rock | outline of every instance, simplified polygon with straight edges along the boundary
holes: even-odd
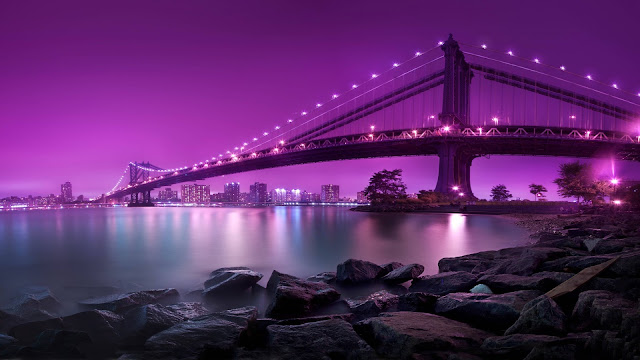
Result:
[[[596,246],[601,240],[602,239],[594,238],[588,238],[590,239],[585,239],[584,238],[583,243],[587,249],[587,251],[592,252],[593,250]]]
[[[18,340],[10,336],[2,334],[0,334],[0,350],[12,344],[18,343],[17,342]]]
[[[337,266],[337,276],[336,278],[337,282],[347,284],[355,284],[371,282],[381,276],[384,272],[383,268],[371,262],[367,261],[352,259],[350,259],[342,263]]]
[[[567,235],[570,237],[586,236],[590,235],[590,232],[584,229],[576,228],[572,228],[574,229],[568,229],[567,231]]]
[[[522,276],[510,274],[506,274],[486,275],[479,278],[477,282],[488,286],[497,293],[502,293],[523,290],[538,290],[544,292],[551,290],[551,289],[570,278],[573,274],[561,273],[556,273],[547,272],[543,273],[538,273],[528,276]]]
[[[483,273],[486,275],[501,274],[508,274],[528,276],[540,270],[539,268],[543,262],[560,258],[567,256],[569,252],[563,249],[542,247],[530,247],[523,250],[519,256],[507,258],[499,262]]]
[[[520,314],[520,312],[527,303],[541,294],[537,291],[525,290],[504,294],[495,295],[483,294],[461,293],[451,293],[439,298],[436,303],[434,310],[436,314],[467,323],[479,328],[492,331],[503,331],[515,323]]]
[[[29,322],[21,324],[15,326],[9,330],[8,335],[9,335],[17,339],[21,344],[26,345],[31,344],[40,333],[48,329],[54,329],[63,330],[63,322],[61,318],[54,318],[52,319]]]
[[[121,341],[120,332],[123,317],[115,313],[104,310],[92,310],[75,314],[61,318],[64,330],[88,333],[92,344],[84,346],[84,352],[90,357],[103,357],[109,355],[114,355],[117,348]]]
[[[183,358],[197,355],[206,350],[214,358],[222,358],[230,356],[238,344],[241,335],[248,327],[249,321],[244,318],[248,312],[244,309],[237,312],[230,311],[226,314],[215,313],[199,317],[179,323],[150,337],[145,343],[144,347],[148,351],[155,353],[157,357],[176,357]]]
[[[197,317],[209,314],[211,312],[205,308],[201,303],[195,302],[182,302],[166,306],[166,308],[187,319],[191,319]]]
[[[115,312],[125,312],[133,308],[138,306],[156,303],[167,305],[168,304],[174,303],[178,300],[179,294],[177,290],[170,288],[172,289],[153,290],[141,291],[124,294],[119,294],[87,299],[79,302],[80,305],[87,308],[102,310],[107,310]]]
[[[636,309],[636,303],[621,297],[609,291],[596,290],[582,291],[579,295],[571,316],[572,327],[580,332],[589,329],[599,329],[619,331],[623,320],[626,316],[632,314]]]
[[[447,272],[429,276],[424,276],[417,279],[414,279],[408,291],[413,291],[424,292],[436,295],[442,295],[453,292],[467,291],[474,286],[478,277],[470,273],[459,271],[455,272]]]
[[[498,251],[489,251],[452,258],[443,258],[438,262],[439,272],[442,273],[447,272],[462,271],[477,274],[486,271],[493,263],[495,258],[499,257]]]
[[[7,312],[22,318],[28,321],[33,321],[49,319],[57,316],[62,306],[58,300],[47,287],[35,286],[22,288],[22,294],[12,299],[8,307],[4,309]]]
[[[433,313],[436,302],[439,296],[421,292],[414,292],[401,295],[398,298],[397,311],[426,312]]]
[[[86,348],[91,345],[92,341],[88,334],[85,332],[62,330],[57,330],[49,329],[42,332],[37,338],[32,347],[42,352],[56,355],[55,357],[84,357],[88,354]]]
[[[518,319],[513,325],[506,330],[505,335],[509,335],[519,333],[553,335],[562,336],[566,334],[567,330],[567,318],[555,301],[544,295],[539,297],[528,302],[522,310]]]
[[[153,335],[187,319],[170,309],[158,304],[145,305],[129,310],[124,316],[124,320],[122,324],[122,334],[124,344],[132,346],[143,345],[146,340]]]
[[[633,251],[635,252],[622,253],[619,259],[615,262],[606,270],[604,274],[606,275],[608,274],[619,277],[633,277],[637,278],[640,277],[640,251]]]
[[[308,359],[374,359],[378,357],[370,346],[358,336],[349,323],[338,319],[331,319],[298,325],[287,326],[283,325],[268,325],[270,358],[303,360]]]
[[[600,264],[611,259],[611,256],[567,256],[559,259],[548,261],[542,264],[539,269],[540,271],[557,272],[567,272],[576,273],[588,267]]]
[[[336,272],[323,272],[316,275],[307,278],[307,281],[318,282],[322,282],[330,284],[335,282],[336,280]]]
[[[312,282],[300,279],[286,274],[280,273],[274,270],[267,285],[267,289],[273,299],[266,312],[268,316],[275,318],[284,318],[301,317],[310,315],[321,308],[332,303],[340,298],[340,294],[335,289],[324,283],[320,282]]]
[[[640,244],[640,238],[634,238],[616,239],[612,238],[610,239],[604,239],[596,244],[593,249],[593,253],[601,255],[604,254],[611,254],[625,251],[634,248],[638,244]]]
[[[385,290],[382,290],[370,295],[362,302],[357,302],[351,309],[351,311],[355,317],[354,321],[359,321],[363,319],[375,316],[383,312],[396,310],[399,300],[399,296],[392,294]]]
[[[210,278],[204,282],[204,286],[203,295],[210,296],[233,295],[243,291],[251,287],[259,281],[264,275],[245,267],[230,267],[228,268],[222,268],[215,270],[210,274]]]
[[[576,359],[577,347],[573,344],[561,344],[557,345],[549,344],[545,344],[534,347],[533,349],[523,360],[571,360]]]
[[[426,360],[430,354],[446,351],[456,351],[462,353],[475,353],[485,339],[492,335],[484,331],[473,328],[466,324],[428,313],[400,312],[382,314],[378,317],[370,318],[354,324],[355,331],[383,357],[404,359],[417,358],[422,354]]]
[[[238,323],[251,322],[257,319],[258,312],[256,307],[252,306],[246,306],[244,307],[226,310],[221,312],[215,313],[216,315]]]
[[[16,315],[10,314],[1,310],[0,311],[0,333],[7,333],[8,330],[13,327],[17,325],[23,323],[28,321]]]
[[[479,284],[470,289],[469,293],[484,294],[493,294],[493,291],[487,285],[481,284]]]
[[[484,352],[492,355],[492,357],[496,357],[512,359],[522,358],[528,354],[535,347],[542,344],[554,343],[558,343],[562,338],[556,336],[533,334],[512,334],[514,335],[490,337],[484,340],[481,348]]]
[[[380,265],[382,267],[383,271],[379,276],[383,276],[391,272],[396,269],[401,267],[405,265],[399,262],[389,262],[391,263],[387,263]]]
[[[395,284],[399,284],[417,278],[424,270],[424,266],[417,264],[409,264],[395,269],[390,272],[381,278],[382,280],[388,283]]]

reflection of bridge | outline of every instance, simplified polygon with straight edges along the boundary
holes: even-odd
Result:
[[[162,169],[147,163],[129,165],[130,183],[106,194],[105,198],[118,198],[131,195],[132,203],[150,203],[150,190],[163,186],[253,170],[324,161],[393,156],[436,155],[440,158],[436,191],[447,193],[454,187],[471,195],[470,166],[473,159],[486,154],[567,156],[572,157],[613,157],[625,160],[640,160],[640,105],[616,85],[609,86],[567,72],[563,67],[555,69],[541,64],[537,59],[530,61],[515,57],[511,52],[490,57],[490,51],[483,46],[474,51],[462,51],[459,44],[451,38],[439,45],[445,56],[432,49],[392,68],[342,95],[333,95],[332,100],[298,116],[227,152],[191,166],[172,169]],[[467,63],[465,55],[475,60]]]

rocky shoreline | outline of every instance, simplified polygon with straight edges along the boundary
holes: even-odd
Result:
[[[424,267],[419,264],[377,264],[353,258],[338,265],[335,272],[326,272],[304,279],[273,271],[265,288],[257,284],[264,275],[245,267],[223,268],[212,271],[201,290],[181,295],[174,289],[140,291],[89,298],[77,303],[84,311],[68,316],[58,316],[62,305],[47,288],[30,288],[0,310],[0,358],[228,359],[611,359],[640,359],[640,215],[617,214],[605,216],[550,217],[546,216],[522,216],[516,221],[534,232],[535,243],[527,246],[490,251],[439,260],[439,274],[423,276]]]

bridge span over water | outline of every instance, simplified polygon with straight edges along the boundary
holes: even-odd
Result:
[[[131,196],[132,203],[150,203],[152,189],[169,185],[254,170],[318,162],[379,157],[435,155],[439,157],[438,178],[435,190],[446,194],[455,188],[471,195],[470,167],[473,159],[485,155],[531,155],[588,158],[605,157],[634,161],[640,161],[640,94],[626,93],[615,84],[598,83],[589,75],[583,76],[567,72],[564,67],[555,68],[541,63],[536,59],[517,58],[512,52],[502,53],[488,51],[485,46],[475,47],[458,43],[450,36],[447,41],[400,64],[395,64],[386,72],[372,75],[370,80],[362,84],[355,84],[345,94],[334,94],[328,102],[316,104],[313,110],[305,111],[223,153],[192,165],[168,169],[145,163],[131,162],[116,186],[97,201]],[[128,171],[130,183],[120,186]]]

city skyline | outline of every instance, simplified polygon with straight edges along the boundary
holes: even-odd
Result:
[[[63,7],[41,4],[36,8],[3,2],[0,14],[4,30],[0,42],[9,55],[1,60],[3,80],[2,94],[8,103],[0,111],[3,132],[26,135],[10,137],[0,145],[1,152],[17,154],[0,160],[2,168],[11,170],[0,173],[0,198],[11,195],[47,194],[67,179],[76,185],[77,193],[94,196],[109,190],[128,161],[148,160],[167,169],[209,157],[250,136],[245,130],[268,128],[290,115],[371,74],[407,57],[453,32],[461,41],[514,51],[550,64],[559,64],[634,91],[640,84],[634,61],[640,50],[632,46],[635,37],[624,29],[639,5],[630,3],[628,12],[599,7],[595,4],[583,4],[575,18],[551,18],[543,29],[537,20],[544,6],[526,9],[504,2],[481,6],[502,9],[480,19],[473,17],[474,3],[461,10],[455,4],[395,6],[345,4],[337,13],[336,4],[329,2],[311,10],[289,4],[277,10],[257,3],[245,13],[211,4],[196,4],[177,13],[169,4],[159,4],[151,14],[140,4],[118,4],[95,11],[77,4],[67,16]],[[259,171],[233,176],[235,181],[277,183],[288,189],[306,181],[312,188],[331,181],[342,184],[344,193],[355,195],[375,170],[402,168],[409,193],[435,188],[437,159],[433,157],[404,157],[333,162]],[[550,199],[559,199],[551,182],[564,158],[509,158],[475,159],[472,168],[472,187],[477,197],[486,198],[492,186],[504,182],[516,197],[527,198],[529,182],[546,184]],[[639,165],[600,159],[595,165],[601,177],[639,178]],[[596,33],[589,24],[603,12],[616,14],[616,21],[610,21]],[[201,130],[183,139],[172,129],[183,125]],[[149,134],[133,141],[119,141],[128,132]],[[455,13],[458,18],[475,20],[469,25],[445,21]],[[427,24],[419,14],[427,10],[439,15]],[[227,181],[229,176],[203,182],[214,188]],[[253,26],[243,29],[233,23],[240,18]],[[383,27],[376,22],[384,13],[391,20]],[[517,23],[523,25],[506,34],[501,30]],[[266,10],[272,20],[266,25],[261,18]],[[290,26],[300,26],[301,33],[291,34]],[[616,38],[616,42],[594,41],[603,38]],[[217,18],[231,12],[236,18]],[[343,38],[358,38],[358,42],[337,40]],[[84,36],[68,36],[80,29]],[[123,17],[121,9],[129,10],[131,15]],[[107,141],[92,141],[93,136]],[[248,101],[252,106],[238,106]]]

